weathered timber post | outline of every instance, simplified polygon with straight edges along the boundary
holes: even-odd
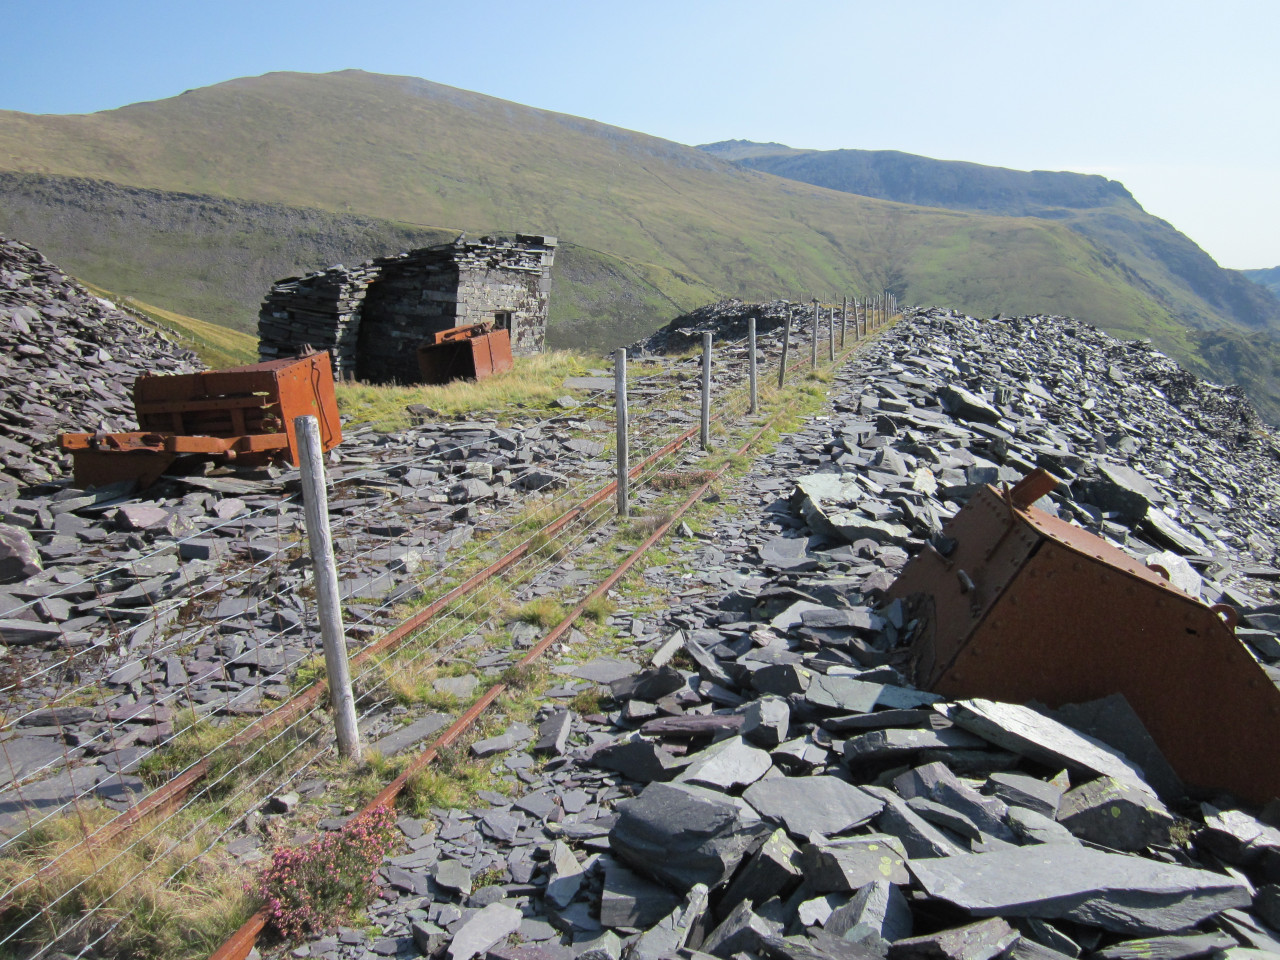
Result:
[[[835,307],[830,307],[828,329],[828,362],[834,362],[835,358]]]
[[[750,393],[749,406],[749,414],[758,414],[758,364],[756,318],[753,316],[748,318],[749,363],[749,389]]]
[[[627,517],[629,512],[629,467],[627,375],[627,353],[624,347],[615,350],[616,443],[617,453],[617,512],[620,517]]]
[[[295,432],[299,443],[300,465],[306,529],[312,563],[330,699],[333,710],[338,754],[359,761],[362,753],[356,716],[339,595],[337,573],[328,518],[327,492],[318,420],[313,416],[301,416],[294,419]]]
[[[811,369],[816,370],[818,353],[817,347],[819,332],[819,304],[816,298],[813,301],[813,311],[811,345]]]
[[[848,297],[846,296],[842,300],[841,321],[841,331],[840,344],[841,350],[844,350],[846,345],[847,327]]]
[[[712,334],[705,331],[703,338],[701,411],[701,429],[700,434],[701,446],[704,451],[710,450],[710,411],[711,387]]]
[[[788,304],[786,325],[784,329],[784,335],[778,380],[778,386],[780,390],[784,387],[790,346],[791,330],[793,312],[793,308]]]

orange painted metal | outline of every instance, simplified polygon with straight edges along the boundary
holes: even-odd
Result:
[[[1052,478],[1037,470],[1011,491],[980,489],[942,531],[956,546],[945,558],[929,546],[906,565],[886,596],[903,599],[919,626],[910,648],[909,675],[917,685],[952,698],[977,697],[1020,703],[1036,700],[1052,707],[1123,693],[1184,783],[1204,791],[1227,790],[1258,805],[1280,795],[1280,691],[1217,611],[1173,587],[1163,576],[1092,534],[1029,505],[1052,486]]]
[[[435,334],[432,341],[418,347],[417,357],[423,382],[429,384],[443,384],[458,379],[482,379],[511,370],[513,366],[509,332],[504,329],[493,329],[489,323],[452,328]]]
[[[293,418],[305,415],[317,416],[324,451],[342,441],[329,355],[325,351],[299,358],[289,358],[236,368],[189,374],[139,377],[134,384],[135,411],[141,431],[113,434],[62,434],[60,447],[73,455],[76,484],[86,488],[125,479],[136,479],[141,487],[149,486],[181,457],[203,457],[255,465],[278,459],[299,464]]]

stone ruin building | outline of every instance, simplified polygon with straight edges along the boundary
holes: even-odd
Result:
[[[353,269],[340,265],[302,277],[287,278],[274,283],[259,313],[259,355],[264,361],[298,354],[306,346],[330,352],[336,379],[412,383],[420,380],[416,348],[440,331],[487,321],[509,332],[514,356],[540,353],[545,339],[551,271],[557,240],[547,236],[484,237],[469,241],[462,234],[455,241],[369,261]]]

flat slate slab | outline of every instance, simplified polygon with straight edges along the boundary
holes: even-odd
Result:
[[[1171,933],[1190,928],[1228,909],[1248,906],[1252,900],[1245,884],[1221,874],[1082,847],[1052,844],[942,858],[907,861],[907,867],[930,896],[945,900],[977,916],[1062,918],[1120,933],[1140,935]]]
[[[980,699],[955,702],[939,708],[956,726],[969,731],[996,745],[1050,766],[1062,766],[1089,773],[1096,777],[1107,776],[1137,785],[1148,792],[1154,792],[1147,783],[1142,769],[1123,755],[1097,740],[1079,732],[1029,707]]]
[[[822,775],[809,777],[781,777],[762,780],[750,785],[742,797],[766,819],[783,822],[792,837],[807,838],[812,832],[827,836],[840,833],[866,822],[882,810],[883,802],[854,786],[834,776]]]

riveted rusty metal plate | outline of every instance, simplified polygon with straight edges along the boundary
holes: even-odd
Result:
[[[949,697],[981,697],[1020,703],[1036,700],[1052,707],[1123,693],[1179,776],[1189,785],[1206,790],[1225,789],[1257,804],[1280,795],[1280,691],[1215,610],[1179,591],[1158,574],[1096,536],[988,487],[976,493],[943,530],[957,545],[947,558],[928,548],[907,564],[887,596],[904,600],[921,625],[911,647],[909,669],[916,684]]]
[[[509,332],[504,329],[493,329],[487,324],[475,324],[442,331],[435,334],[432,342],[419,347],[417,356],[423,382],[430,384],[443,384],[458,379],[482,379],[514,369]]]

